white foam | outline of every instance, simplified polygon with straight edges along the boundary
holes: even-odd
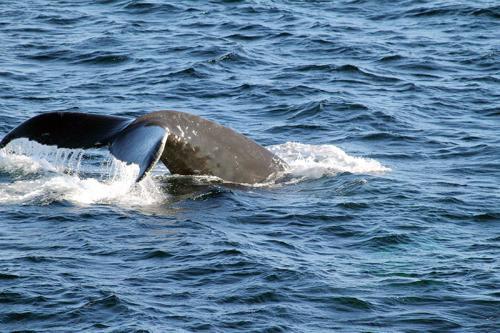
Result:
[[[6,148],[0,150],[0,176],[8,175],[9,182],[0,182],[0,203],[11,203],[20,204],[25,203],[48,204],[55,201],[69,201],[80,206],[99,203],[120,205],[130,207],[141,207],[165,202],[167,197],[153,178],[148,176],[139,183],[135,182],[140,168],[136,165],[129,165],[117,160],[106,151],[86,151],[78,149],[59,149],[53,146],[46,146],[24,139],[13,140]],[[391,170],[374,159],[350,156],[341,149],[333,145],[310,145],[293,142],[266,147],[288,163],[287,175],[293,177],[262,184],[252,185],[257,187],[289,182],[293,183],[308,179],[313,179],[345,172],[358,174],[383,173]],[[206,179],[202,177],[203,181],[214,182],[214,178]],[[163,174],[167,169],[159,167]]]
[[[24,139],[18,139],[13,141],[6,147],[0,150],[0,169],[11,173],[24,175],[36,173],[42,170],[57,172],[61,172],[65,170],[70,170],[77,173],[79,171],[81,161],[84,151],[80,149],[57,149],[54,147],[41,145],[35,142]]]
[[[0,171],[6,172],[15,178],[15,182],[7,183],[0,183],[0,203],[27,203],[34,202],[43,204],[55,201],[65,200],[82,205],[98,203],[106,203],[133,206],[151,205],[163,201],[165,197],[158,188],[152,179],[147,177],[139,183],[135,182],[140,168],[136,165],[128,165],[115,159],[108,152],[95,157],[91,151],[68,149],[59,149],[53,146],[46,146],[24,139],[14,141],[0,151]]]
[[[370,174],[383,173],[392,170],[384,166],[379,162],[373,159],[353,156],[349,155],[341,149],[333,145],[311,145],[294,142],[288,142],[283,144],[266,147],[285,161],[290,168],[286,171],[294,177],[298,177],[302,179],[314,179],[326,176],[332,176],[339,173],[345,172],[357,174]]]

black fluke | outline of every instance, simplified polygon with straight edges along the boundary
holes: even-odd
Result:
[[[69,112],[56,112],[43,114],[29,119],[8,133],[0,143],[0,148],[4,147],[11,141],[18,138],[25,138],[47,145],[53,145],[63,148],[87,148],[108,146],[112,154],[119,160],[139,165],[140,170],[137,181],[141,180],[160,160],[165,164],[172,174],[191,175],[212,175],[230,182],[253,184],[266,181],[285,169],[286,165],[280,158],[248,138],[222,125],[191,114],[174,111],[159,111],[144,115],[134,120],[124,117],[98,115]]]

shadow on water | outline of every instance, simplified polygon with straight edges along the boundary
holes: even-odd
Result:
[[[218,179],[211,179],[207,177],[177,176],[166,175],[162,176],[154,177],[161,191],[169,195],[169,201],[177,202],[185,200],[203,200],[218,196],[225,193],[230,193],[232,189],[244,189],[245,187],[241,185],[229,184],[224,184],[222,180]]]

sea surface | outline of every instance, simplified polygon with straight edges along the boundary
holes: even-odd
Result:
[[[169,109],[193,113],[235,129],[276,153],[289,164],[288,171],[275,181],[255,186],[225,183],[209,177],[176,177],[160,164],[142,183],[134,184],[137,166],[120,164],[105,150],[58,149],[21,139],[0,150],[0,332],[500,332],[500,5],[498,1],[422,0],[263,1],[188,1],[120,0],[82,1],[0,0],[0,138],[29,117],[53,110],[136,117],[152,111]]]

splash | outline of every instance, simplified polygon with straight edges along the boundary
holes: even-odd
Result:
[[[6,148],[0,150],[0,175],[8,174],[9,178],[14,178],[14,182],[0,183],[0,203],[28,203],[49,204],[55,201],[67,201],[81,205],[100,203],[107,204],[117,204],[127,206],[149,205],[160,202],[165,198],[152,179],[148,177],[139,183],[135,183],[139,170],[138,165],[129,165],[117,160],[108,153],[99,152],[76,149],[64,149],[43,145],[24,139],[12,141]]]
[[[58,149],[54,147],[41,145],[35,142],[24,139],[18,139],[13,141],[6,147],[0,150],[0,170],[11,173],[16,176],[20,176],[34,174],[42,170],[56,172],[67,171],[71,173],[77,173],[79,172],[84,151],[80,149],[66,149],[62,148]]]
[[[381,163],[373,159],[353,156],[349,155],[341,149],[333,145],[311,145],[294,142],[288,142],[284,144],[269,146],[267,148],[285,161],[289,167],[287,171],[292,177],[300,179],[314,179],[326,176],[331,176],[345,172],[357,174],[365,174],[382,173],[391,171],[391,169],[382,165]]]
[[[101,204],[114,204],[129,207],[134,207],[157,204],[165,201],[167,197],[155,180],[149,176],[139,183],[135,182],[140,168],[136,165],[128,165],[116,159],[106,151],[71,149],[65,149],[42,145],[26,139],[13,140],[7,147],[0,149],[0,204],[48,204],[59,201],[68,201],[78,205]],[[381,173],[391,170],[374,159],[351,156],[338,147],[331,145],[310,145],[293,142],[266,147],[289,164],[285,179],[279,179],[270,183],[249,185],[260,187],[318,178],[344,172],[360,174]],[[195,178],[206,184],[225,182],[214,177],[200,176]],[[169,171],[164,168],[158,167],[164,173]]]

